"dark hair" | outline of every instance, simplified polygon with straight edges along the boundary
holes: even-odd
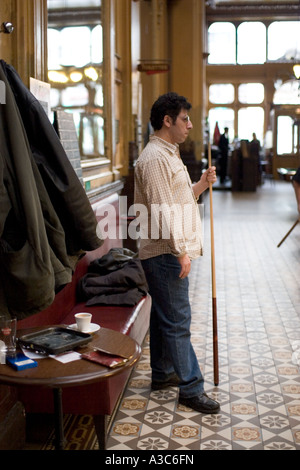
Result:
[[[154,130],[159,130],[162,128],[163,122],[164,117],[167,115],[171,117],[174,124],[178,115],[182,109],[189,110],[192,106],[185,97],[179,95],[173,92],[170,92],[160,96],[153,105],[151,110],[150,119],[151,124]]]

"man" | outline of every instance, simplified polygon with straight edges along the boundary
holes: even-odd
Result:
[[[220,137],[219,143],[220,157],[220,182],[222,185],[225,181],[227,173],[228,152],[229,148],[228,127],[224,127],[224,132]]]
[[[297,170],[296,174],[293,176],[292,180],[292,184],[294,188],[296,198],[297,206],[299,214],[300,214],[300,166]]]
[[[152,375],[152,389],[160,390],[170,386],[179,386],[179,403],[202,413],[217,413],[220,407],[218,403],[208,397],[204,391],[204,380],[190,338],[191,312],[188,289],[188,276],[191,266],[191,261],[202,254],[200,219],[197,203],[198,196],[216,181],[215,167],[211,167],[205,171],[198,182],[193,185],[179,154],[179,144],[184,142],[193,126],[187,114],[191,106],[185,98],[173,93],[168,93],[158,98],[152,107],[150,119],[154,132],[137,161],[135,171],[135,204],[147,208],[147,216],[141,219],[141,241],[139,253],[148,283],[152,301],[152,307],[150,325],[150,344]]]

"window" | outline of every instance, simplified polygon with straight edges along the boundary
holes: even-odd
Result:
[[[60,58],[61,54],[60,49],[61,44],[60,39],[60,31],[55,29],[49,28],[48,29],[48,68],[49,70],[54,69],[58,69],[60,66]]]
[[[78,134],[79,146],[82,158],[104,157],[104,137],[103,110],[104,102],[102,78],[103,52],[103,33],[101,21],[101,0],[57,0],[48,0],[49,15],[48,42],[48,75],[51,86],[51,107],[54,108],[59,106],[72,113]],[[52,15],[53,9],[57,9]]]
[[[84,107],[88,103],[89,99],[88,91],[84,85],[82,84],[78,84],[80,85],[69,87],[67,87],[61,91],[61,106],[67,108],[71,109],[80,106],[80,107]]]
[[[236,130],[238,139],[252,140],[252,134],[255,132],[259,140],[263,141],[264,123],[264,108],[256,106],[264,101],[264,86],[260,83],[243,83],[236,87],[232,84],[214,84],[209,87],[209,99],[210,103],[225,104],[232,104],[233,108],[220,106],[211,108],[209,112],[210,132],[211,139],[213,135],[215,123],[217,122],[222,133],[225,126],[229,128],[229,138],[231,142],[236,136],[234,135]],[[235,96],[235,89],[237,90],[237,96]],[[246,104],[254,106],[245,106]],[[235,123],[235,118],[238,121]]]
[[[103,59],[102,26],[100,25],[92,28],[87,26],[71,27],[67,27],[60,30],[49,28],[48,31],[48,42],[49,46],[48,57],[48,65],[49,69],[57,69],[62,65],[66,66],[71,65],[76,67],[80,67],[89,63],[101,63]]]
[[[266,60],[266,28],[264,24],[260,22],[244,22],[238,26],[237,31],[237,53],[238,51],[237,59],[238,64],[253,64],[264,63]]]
[[[300,21],[278,21],[271,23],[268,29],[268,60],[290,60],[296,58],[300,59]]]
[[[218,122],[219,129],[221,134],[224,132],[224,128],[228,126],[229,132],[229,141],[232,141],[234,137],[234,113],[233,109],[226,107],[216,107],[209,110],[209,125],[210,139],[212,140],[214,132],[216,122]]]
[[[79,132],[82,138],[80,140],[80,149],[83,154],[95,155],[104,153],[104,121],[102,117],[93,115],[89,115],[83,114],[80,123],[80,127]]]
[[[209,87],[209,100],[211,103],[220,104],[226,104],[233,103],[234,99],[234,86],[231,84],[214,84]]]
[[[289,116],[278,116],[277,125],[277,155],[289,154],[293,153],[293,128],[294,120]]]
[[[263,64],[267,61],[292,62],[300,60],[300,21],[275,21],[267,25],[260,21],[244,21],[240,23],[222,22],[212,23],[208,29],[208,39],[209,51],[208,64],[222,65],[226,64],[231,65]],[[268,73],[264,74],[265,66],[257,67],[239,68],[243,71],[233,78],[234,83],[214,83],[210,85],[208,90],[209,102],[209,113],[210,137],[212,138],[216,121],[222,133],[225,126],[229,128],[230,139],[231,143],[235,137],[251,141],[253,132],[263,144],[264,140],[265,116],[265,84],[272,90],[267,81],[269,70],[273,70],[272,66],[265,65]],[[274,105],[300,105],[300,87],[299,82],[286,74],[288,67],[284,66],[282,74],[278,72],[277,81],[274,75],[276,89],[273,100]],[[298,153],[294,150],[299,144],[299,128],[294,128],[288,116],[282,116],[278,123],[278,154]],[[254,80],[256,68],[265,83],[242,83],[246,79],[246,74],[249,69],[251,76],[250,80]],[[212,76],[216,76],[216,68],[212,68]],[[227,67],[226,71],[231,69],[233,76],[235,68]],[[220,67],[220,77],[224,68]],[[289,80],[282,83],[282,79]]]
[[[277,60],[283,60],[283,61],[296,59],[300,60],[300,21],[276,21],[270,24],[268,28],[261,22],[255,21],[243,22],[236,27],[233,23],[227,22],[216,22],[211,24],[208,29],[208,64],[261,64],[268,60],[272,61]]]
[[[226,22],[218,22],[211,25],[208,30],[208,47],[209,51],[208,62],[210,64],[236,64],[236,50],[235,27],[232,23]]]
[[[91,62],[94,63],[102,63],[103,61],[103,36],[102,25],[99,25],[92,29],[91,34]]]
[[[236,29],[235,25],[229,22],[215,22],[208,29],[208,45],[209,49],[208,64],[253,64],[264,63],[266,60],[266,28],[264,24],[260,22],[243,22]]]
[[[49,10],[53,9],[82,7],[82,6],[84,2],[85,7],[91,7],[96,6],[96,8],[99,4],[99,0],[52,0],[48,0],[48,8]]]
[[[274,104],[300,104],[300,92],[299,88],[300,84],[297,80],[289,80],[281,85],[276,91],[273,100]]]
[[[264,86],[260,83],[247,83],[245,84],[241,84],[238,88],[238,98],[240,103],[247,104],[257,104],[261,103],[264,99]]]
[[[90,52],[91,48],[91,31],[89,27],[85,26],[81,26],[77,27],[67,27],[62,29],[60,33],[60,37],[61,47],[60,64],[66,66],[71,66],[80,67],[87,64],[91,61],[91,56]]]
[[[264,123],[264,112],[263,108],[259,107],[247,107],[243,108],[240,108],[238,112],[238,135],[239,139],[247,140],[252,141],[252,134],[256,132],[257,139],[263,142],[263,138],[264,134],[263,135]]]

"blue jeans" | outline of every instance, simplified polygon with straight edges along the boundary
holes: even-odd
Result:
[[[191,321],[191,309],[189,299],[189,283],[188,278],[179,278],[181,267],[179,262],[175,256],[166,254],[141,261],[149,287],[149,292],[152,298],[152,306],[150,324],[150,345],[152,376],[153,381],[166,381],[175,371],[180,381],[180,396],[187,398],[204,393],[204,381],[191,341],[190,325]]]

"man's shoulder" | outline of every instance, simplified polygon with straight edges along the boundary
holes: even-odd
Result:
[[[147,144],[141,153],[137,161],[146,161],[150,158],[153,162],[154,159],[160,159],[164,158],[169,159],[167,158],[176,154],[176,147],[172,145],[165,142],[161,139],[153,137]]]
[[[163,150],[161,147],[150,141],[147,144],[140,154],[140,155],[137,161],[137,164],[147,163],[149,161],[153,162],[162,158],[164,154]]]

